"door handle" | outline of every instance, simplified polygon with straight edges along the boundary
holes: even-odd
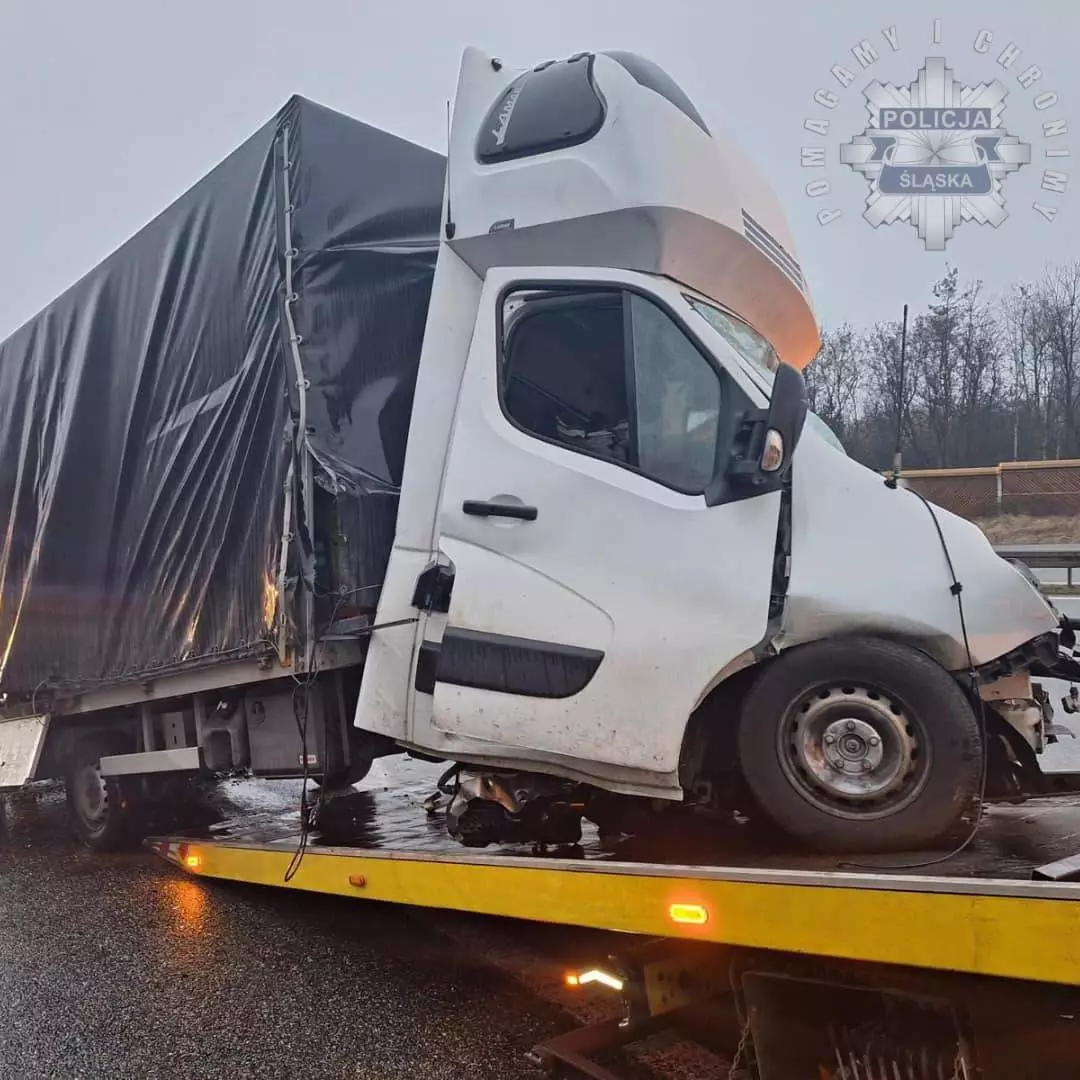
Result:
[[[521,504],[507,503],[488,500],[465,500],[462,505],[462,511],[467,515],[481,517],[500,517],[528,521],[535,521],[538,515],[537,507]]]

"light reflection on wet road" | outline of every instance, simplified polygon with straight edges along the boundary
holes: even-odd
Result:
[[[446,932],[441,913],[190,879],[145,852],[103,856],[82,851],[67,835],[62,791],[53,785],[8,799],[7,830],[0,835],[0,1079],[5,1080],[188,1080],[295,1078],[299,1080],[534,1077],[522,1054],[538,1041],[575,1026],[575,1019],[491,962],[484,925],[498,926],[530,950],[533,928],[526,924],[472,920],[471,942]],[[223,799],[239,818],[295,817],[296,784],[225,784]],[[542,978],[557,986],[563,966],[556,960]]]

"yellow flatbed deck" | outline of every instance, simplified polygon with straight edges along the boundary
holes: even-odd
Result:
[[[665,865],[518,857],[431,854],[339,848],[309,848],[292,880],[284,881],[295,847],[285,842],[208,841],[167,838],[147,842],[156,853],[199,876],[382,901],[597,928],[656,937],[685,938],[748,947],[1080,986],[1080,884],[880,874]]]
[[[1029,880],[1032,868],[1080,851],[1080,799],[991,808],[975,842],[959,856],[912,871],[902,867],[918,860],[910,855],[867,859],[873,870],[822,857],[757,849],[738,839],[703,850],[686,837],[601,851],[588,836],[575,858],[541,857],[504,848],[475,853],[446,839],[441,819],[426,817],[420,805],[428,786],[407,784],[396,790],[360,792],[343,804],[347,841],[313,835],[294,875],[285,880],[298,845],[295,812],[255,813],[203,837],[162,837],[146,841],[151,850],[197,876],[432,908],[440,908],[674,939],[686,939],[838,959],[893,964],[1080,987],[1080,883]]]

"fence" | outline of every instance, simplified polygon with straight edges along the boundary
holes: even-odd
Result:
[[[1005,513],[1041,516],[1059,516],[1080,514],[1080,459],[1030,462],[1007,462],[994,467],[954,469],[913,470],[904,473],[902,482],[931,501],[969,519]]]

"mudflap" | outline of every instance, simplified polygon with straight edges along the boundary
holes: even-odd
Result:
[[[28,717],[0,722],[0,792],[17,790],[34,779],[47,735],[50,717],[46,715]]]

